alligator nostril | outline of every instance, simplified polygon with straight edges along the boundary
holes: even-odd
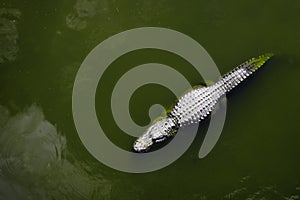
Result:
[[[137,151],[134,147],[130,150],[135,153],[139,153],[139,151]]]

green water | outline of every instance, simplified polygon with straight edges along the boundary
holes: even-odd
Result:
[[[28,0],[0,0],[0,199],[127,199],[171,199],[204,200],[227,199],[287,199],[291,200],[300,198],[300,153],[299,114],[300,108],[298,103],[300,64],[299,56],[300,40],[300,2],[295,0],[239,1],[177,1],[165,0],[161,1],[75,0],[48,1]],[[158,171],[145,174],[129,174],[113,170],[100,163],[90,155],[80,141],[73,122],[71,103],[73,82],[77,71],[84,58],[98,44],[110,36],[128,29],[146,26],[152,26],[170,28],[181,32],[193,38],[205,47],[223,74],[250,57],[272,51],[276,56],[252,78],[236,89],[229,95],[226,122],[220,139],[211,153],[203,159],[198,159],[198,152],[203,140],[209,121],[201,124],[196,138],[189,150],[178,160],[169,166]],[[186,70],[180,70],[194,86],[203,81],[186,61],[172,54],[156,50],[140,50],[121,57],[112,64],[101,81],[106,87],[97,93],[96,105],[99,122],[108,133],[109,138],[124,149],[130,149],[133,140],[119,129],[113,121],[110,109],[110,96],[113,86],[123,73],[137,65],[150,62],[162,63]],[[154,85],[146,85],[135,92],[130,103],[130,112],[136,123],[142,125],[149,123],[148,108],[154,103],[160,103],[166,107],[174,101],[175,96],[162,86]]]

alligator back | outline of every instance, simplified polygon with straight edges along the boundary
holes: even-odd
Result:
[[[178,122],[179,126],[183,126],[188,125],[192,123],[198,123],[210,114],[214,108],[220,98],[235,87],[249,76],[264,64],[273,54],[265,54],[257,58],[253,58],[243,63],[228,73],[224,75],[221,79],[214,84],[210,86],[201,88],[199,87],[192,90],[181,97],[175,105],[170,113],[170,116],[175,117],[176,121]]]

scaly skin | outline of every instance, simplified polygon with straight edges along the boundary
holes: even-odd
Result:
[[[174,136],[179,128],[193,123],[197,123],[205,119],[212,111],[217,103],[222,97],[222,96],[230,91],[259,68],[268,60],[271,58],[272,54],[265,54],[257,58],[253,58],[243,63],[225,75],[213,85],[205,87],[199,87],[192,90],[181,97],[170,112],[164,117],[150,126],[144,134],[136,140],[133,147],[135,152],[146,152],[155,144],[163,141],[169,137]]]

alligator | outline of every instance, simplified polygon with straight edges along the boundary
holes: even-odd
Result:
[[[219,100],[226,94],[238,85],[264,64],[268,60],[274,55],[270,53],[266,53],[256,58],[253,58],[241,64],[228,73],[223,76],[216,82],[212,85],[204,87],[199,86],[186,93],[177,101],[173,107],[165,116],[161,116],[159,120],[155,120],[145,133],[138,138],[134,143],[133,150],[138,153],[148,152],[153,147],[167,139],[175,136],[179,128],[195,123],[199,123],[209,116],[214,109]]]

